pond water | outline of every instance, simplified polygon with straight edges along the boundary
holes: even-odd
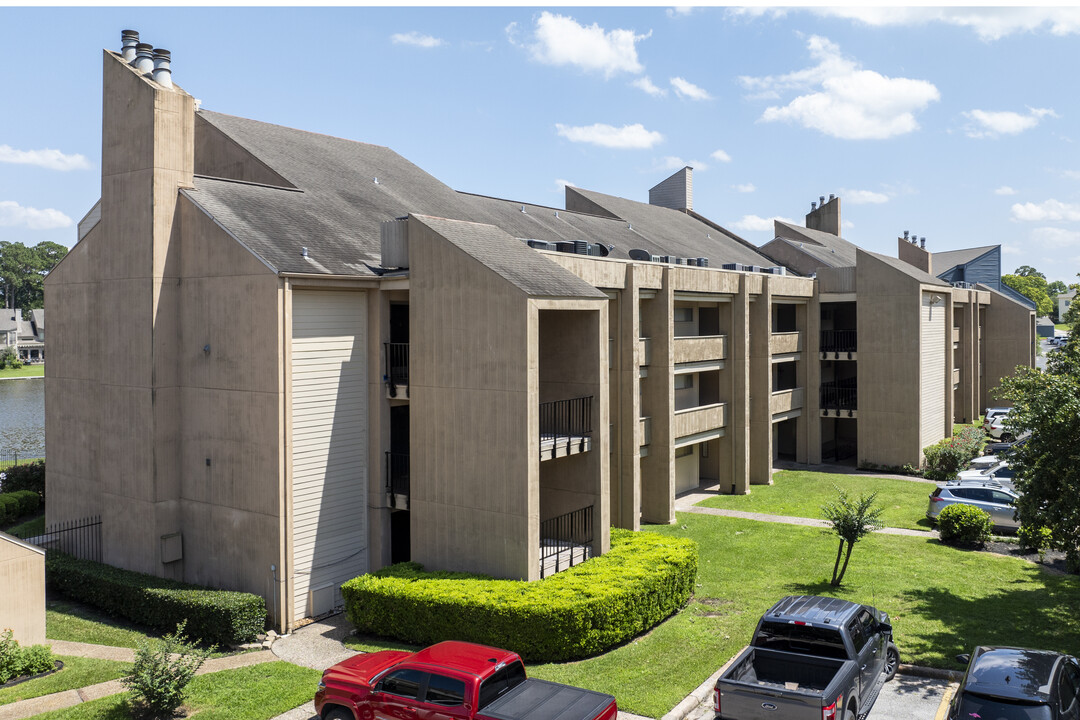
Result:
[[[16,453],[21,457],[45,457],[45,435],[44,426],[45,404],[45,383],[43,378],[0,380],[0,460],[9,460]]]

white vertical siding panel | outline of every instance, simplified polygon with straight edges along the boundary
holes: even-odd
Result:
[[[925,447],[941,439],[945,418],[946,393],[945,366],[947,353],[945,320],[946,316],[945,303],[949,301],[947,292],[923,292],[921,301],[920,332],[921,353],[920,374],[920,447]],[[942,298],[938,303],[932,304],[934,297]]]

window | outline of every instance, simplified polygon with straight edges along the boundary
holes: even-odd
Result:
[[[862,626],[857,619],[853,619],[849,624],[848,631],[852,639],[854,647],[856,653],[860,652],[865,645],[867,639]]]
[[[680,374],[674,376],[674,389],[678,390],[683,389],[690,389],[694,387],[694,379],[693,374]]]
[[[380,682],[382,691],[397,696],[414,699],[418,697],[420,688],[426,673],[416,670],[402,669],[388,675]]]
[[[1070,663],[1064,666],[1059,687],[1059,701],[1063,717],[1072,720],[1080,716],[1080,711],[1077,706],[1080,699],[1080,669]]]
[[[482,682],[479,691],[478,710],[482,709],[526,679],[524,668],[520,661],[516,661],[498,670],[490,677]]]
[[[461,680],[431,673],[425,698],[426,702],[442,706],[455,706],[464,704],[465,683]]]
[[[1012,505],[1014,501],[1012,496],[1000,491],[992,491],[992,500],[996,503],[1008,505]]]

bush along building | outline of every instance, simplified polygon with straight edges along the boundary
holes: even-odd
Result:
[[[100,514],[104,562],[174,579],[261,594],[279,629],[341,606],[340,583],[393,562],[411,559],[427,566],[535,581],[609,549],[609,528],[673,522],[675,494],[708,483],[735,494],[769,482],[775,458],[811,463],[836,457],[881,464],[919,463],[922,448],[948,435],[953,419],[974,417],[998,378],[1033,360],[1032,313],[989,289],[958,289],[900,260],[862,251],[839,238],[839,199],[808,215],[807,229],[778,224],[778,240],[760,249],[694,212],[690,167],[654,186],[647,204],[568,186],[562,210],[457,192],[389,149],[210,112],[172,81],[170,55],[126,33],[122,52],[104,52],[101,201],[79,226],[79,241],[45,281],[51,343],[46,386],[49,523]],[[807,270],[787,247],[849,260]]]

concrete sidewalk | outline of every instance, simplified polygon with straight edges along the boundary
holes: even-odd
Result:
[[[0,706],[0,720],[22,720],[41,713],[65,708],[126,691],[118,679],[81,688],[64,691]],[[49,642],[56,654],[131,662],[133,651],[129,649],[53,640]],[[257,652],[235,655],[208,660],[198,671],[199,675],[274,661],[279,659],[267,649]]]

